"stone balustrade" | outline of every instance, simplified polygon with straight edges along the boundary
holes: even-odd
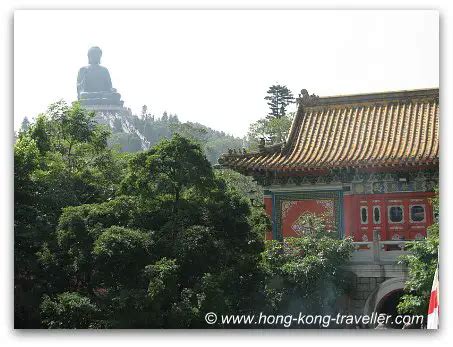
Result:
[[[407,241],[385,241],[375,240],[377,241],[365,242],[354,242],[355,249],[351,257],[350,262],[352,264],[394,264],[398,262],[398,258],[402,255],[407,254],[406,245]]]

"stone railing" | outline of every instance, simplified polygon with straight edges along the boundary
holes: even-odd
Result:
[[[405,248],[407,241],[383,241],[378,240],[370,242],[353,242],[355,249],[350,259],[350,263],[355,264],[391,264],[396,263],[401,255],[407,254],[407,250]]]

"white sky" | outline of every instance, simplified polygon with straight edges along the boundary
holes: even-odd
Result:
[[[153,114],[160,115],[165,111],[177,114],[181,121],[196,121],[216,129],[239,136],[245,135],[250,123],[266,115],[268,109],[264,97],[269,86],[275,83],[286,84],[296,96],[302,88],[321,96],[438,87],[439,83],[439,19],[437,11],[268,11],[210,11],[206,10],[170,11],[46,11],[16,11],[14,18],[14,100],[15,130],[19,127],[24,116],[31,118],[45,110],[49,104],[60,99],[70,102],[76,99],[76,80],[78,69],[87,64],[87,49],[95,44],[103,50],[102,64],[109,69],[114,87],[121,93],[125,106],[140,114],[141,105],[147,104]]]

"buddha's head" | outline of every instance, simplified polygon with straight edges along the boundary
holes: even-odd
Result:
[[[95,46],[93,47],[91,47],[88,51],[88,56],[89,64],[100,64],[100,60],[102,55],[102,51],[99,47]]]

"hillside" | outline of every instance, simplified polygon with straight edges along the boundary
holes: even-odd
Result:
[[[222,131],[215,130],[198,123],[188,122],[181,122],[176,115],[164,113],[161,117],[149,114],[145,114],[140,116],[124,113],[118,116],[98,116],[98,121],[107,125],[111,128],[112,134],[109,141],[109,145],[118,147],[120,151],[127,152],[136,152],[144,150],[156,144],[164,138],[171,138],[176,133],[200,143],[205,152],[205,155],[212,164],[216,164],[220,155],[227,152],[229,148],[235,149],[239,149],[245,146],[245,140],[227,134]]]

